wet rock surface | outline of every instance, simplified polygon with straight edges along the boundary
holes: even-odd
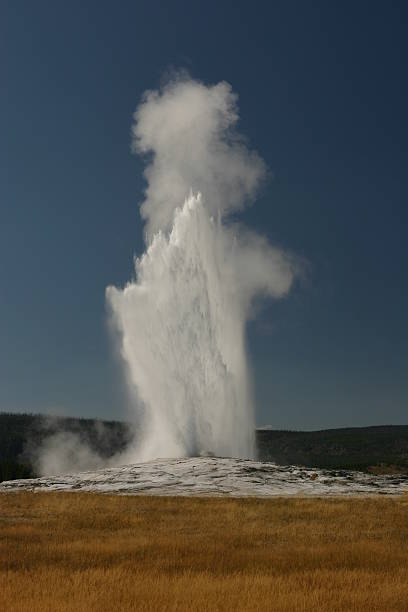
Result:
[[[312,469],[296,466],[279,466],[272,463],[230,458],[202,457],[180,459],[160,459],[148,462],[92,471],[42,478],[7,481],[0,483],[0,492],[31,491],[80,491],[137,495],[189,495],[242,496],[343,495],[399,494],[408,493],[408,475],[374,475],[355,471]]]

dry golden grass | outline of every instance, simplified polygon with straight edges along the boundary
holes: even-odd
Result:
[[[79,611],[180,610],[245,610],[326,611],[355,610],[408,611],[408,498],[324,499],[248,499],[124,497],[74,493],[0,494],[0,610],[42,612]]]

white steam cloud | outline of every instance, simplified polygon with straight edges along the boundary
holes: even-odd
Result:
[[[152,160],[145,170],[145,177],[147,181],[146,197],[141,206],[141,215],[147,222],[147,233],[150,238],[159,230],[169,230],[172,225],[175,208],[182,206],[191,189],[204,195],[206,209],[210,215],[225,215],[229,212],[239,210],[254,198],[260,182],[266,175],[266,166],[258,154],[248,149],[242,137],[233,129],[238,120],[237,96],[226,81],[213,86],[207,86],[197,81],[179,78],[169,83],[160,91],[147,91],[134,115],[135,122],[132,129],[134,150],[139,153],[152,155]]]
[[[127,366],[130,387],[134,394],[136,410],[141,418],[142,440],[130,455],[133,460],[145,460],[162,456],[184,456],[210,452],[219,455],[254,457],[254,413],[245,344],[245,325],[250,315],[254,297],[260,294],[279,299],[288,293],[296,273],[296,265],[292,257],[267,243],[266,239],[241,226],[228,224],[228,213],[241,209],[255,198],[257,188],[267,172],[265,164],[255,152],[250,151],[234,128],[238,118],[237,97],[226,82],[211,87],[188,78],[177,78],[160,90],[146,92],[134,116],[133,137],[134,151],[150,156],[145,172],[147,187],[141,213],[146,222],[147,251],[135,264],[136,278],[123,289],[107,288],[107,295],[114,321],[121,334],[121,353]]]
[[[72,473],[97,469],[107,465],[108,461],[95,451],[77,434],[71,432],[61,431],[46,438],[40,447],[33,452],[31,459],[36,472],[42,476],[50,476],[68,473]]]
[[[31,436],[24,448],[23,457],[30,462],[36,473],[42,476],[48,476],[92,470],[126,463],[127,459],[126,448],[131,440],[134,439],[134,433],[131,427],[120,423],[106,423],[97,420],[64,418],[52,416],[38,418]]]

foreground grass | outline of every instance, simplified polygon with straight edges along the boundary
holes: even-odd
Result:
[[[125,497],[75,493],[0,494],[0,610],[34,612],[144,610],[248,610],[322,611],[359,610],[408,611],[408,498],[324,499],[250,499]]]

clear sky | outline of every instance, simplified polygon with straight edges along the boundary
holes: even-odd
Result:
[[[143,197],[142,161],[130,153],[131,116],[144,90],[158,86],[165,71],[181,67],[208,84],[226,79],[239,95],[240,129],[269,165],[272,177],[254,206],[245,211],[244,220],[275,243],[295,251],[309,262],[307,279],[284,301],[266,305],[249,329],[249,346],[255,387],[258,425],[269,423],[278,428],[314,428],[408,422],[408,281],[407,206],[408,12],[406,2],[302,2],[178,1],[2,0],[0,7],[0,131],[0,411],[58,412],[64,414],[123,419],[126,400],[121,373],[114,356],[106,325],[105,286],[124,284],[132,275],[132,258],[143,251],[143,228],[137,208]]]

